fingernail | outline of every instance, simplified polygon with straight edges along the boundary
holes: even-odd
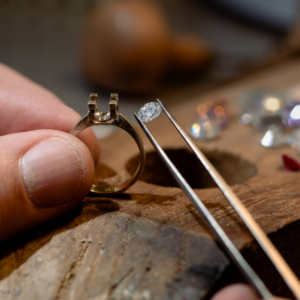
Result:
[[[60,138],[51,138],[42,141],[29,150],[22,158],[22,170],[23,178],[29,199],[34,205],[42,207],[53,206],[69,203],[74,197],[82,184],[83,170],[84,166],[80,155],[75,147],[71,145],[66,141]]]

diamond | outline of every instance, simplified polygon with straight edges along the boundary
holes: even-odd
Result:
[[[200,104],[197,108],[197,116],[196,123],[198,123],[198,119],[207,119],[211,120],[215,123],[221,128],[219,129],[223,129],[227,127],[229,122],[226,113],[225,108],[225,104],[224,99],[216,99],[215,103],[208,103]]]
[[[190,129],[190,134],[193,138],[201,140],[211,140],[217,138],[220,134],[221,129],[217,123],[207,118],[199,118],[197,122],[192,125]]]
[[[299,171],[300,167],[300,164],[294,159],[288,156],[283,154],[281,157],[282,161],[282,163],[285,169],[291,171]]]
[[[283,113],[283,118],[285,125],[286,123],[286,128],[299,126],[300,124],[300,104],[298,104],[291,106],[287,107]]]
[[[265,147],[275,148],[279,147],[284,146],[283,134],[280,127],[279,127],[275,125],[271,125],[268,130],[263,137],[261,141],[261,145]]]
[[[276,91],[268,90],[255,90],[247,93],[241,96],[239,100],[240,112],[240,122],[243,124],[251,124],[257,129],[263,129],[267,128],[270,124],[276,124],[282,127],[284,126],[282,118],[282,115],[286,105],[286,98],[280,93]]]
[[[141,107],[141,108],[138,113],[139,118],[144,122],[149,122],[157,118],[160,114],[162,110],[161,106],[156,102],[150,102]]]

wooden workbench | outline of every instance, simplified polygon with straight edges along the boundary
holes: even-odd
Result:
[[[205,224],[184,194],[174,183],[148,141],[143,134],[148,154],[147,164],[141,179],[125,194],[112,198],[87,197],[82,206],[66,215],[2,243],[0,253],[0,299],[60,299],[115,299],[152,299],[203,299],[229,278],[234,278],[235,270],[227,271],[231,264],[214,240]],[[268,234],[285,257],[295,272],[300,276],[300,254],[299,250],[300,230],[300,172],[287,172],[281,168],[279,161],[280,154],[285,153],[298,158],[292,149],[266,149],[260,146],[261,133],[238,123],[236,117],[237,112],[236,99],[243,92],[257,87],[284,88],[298,83],[300,76],[300,60],[292,60],[222,87],[214,91],[201,94],[171,107],[171,111],[184,127],[191,123],[195,113],[195,109],[200,103],[218,95],[223,95],[230,99],[228,107],[231,120],[230,125],[216,141],[197,142],[244,203],[262,228]],[[238,248],[242,251],[274,294],[289,296],[286,287],[272,268],[237,215],[224,197],[209,178],[206,172],[189,152],[183,141],[164,115],[147,125],[159,143],[176,163],[194,187],[196,192]],[[101,141],[102,148],[101,163],[97,169],[98,176],[109,182],[126,177],[136,167],[138,150],[125,132],[119,132]]]

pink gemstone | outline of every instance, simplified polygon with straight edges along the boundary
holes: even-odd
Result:
[[[288,156],[283,154],[282,157],[281,155],[283,165],[286,170],[293,171],[299,171],[300,167],[300,164],[294,159]]]

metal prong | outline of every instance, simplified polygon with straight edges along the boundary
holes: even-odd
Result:
[[[88,103],[88,110],[91,111],[95,111],[97,108],[98,94],[94,93],[91,93],[90,96]]]
[[[114,93],[110,94],[110,98],[109,105],[110,115],[112,118],[116,118],[118,119],[119,102],[118,101],[118,95],[119,94]]]
[[[88,120],[92,122],[97,121],[97,117],[96,116],[99,112],[97,106],[98,96],[99,95],[95,93],[91,93],[90,96],[88,103]]]
[[[264,284],[243,257],[208,210],[174,165],[170,160],[163,150],[158,144],[147,128],[138,116],[135,113],[134,115],[137,121],[164,162],[179,185],[194,205],[201,215],[205,220],[216,237],[227,253],[230,258],[234,261],[239,268],[244,274],[248,280],[257,291],[264,299],[268,299],[272,297],[271,293],[268,290]]]
[[[118,101],[118,94],[116,93],[111,93],[110,96],[110,100],[114,100]]]
[[[176,120],[159,99],[156,99],[170,120],[183,138],[184,139],[212,177],[227,199],[255,238],[276,268],[297,299],[300,300],[300,284],[298,279],[288,265],[281,255],[269,239],[237,196],[219,173],[186,133]]]

